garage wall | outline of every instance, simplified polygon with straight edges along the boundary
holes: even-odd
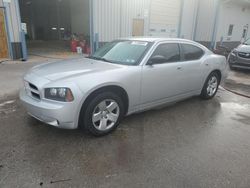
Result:
[[[153,36],[154,36],[177,37],[180,17],[181,5],[181,0],[155,0],[151,1],[151,6],[150,23],[150,27],[149,34]]]
[[[242,3],[236,3],[232,2],[230,3],[224,3],[221,5],[220,12],[220,18],[217,36],[217,41],[220,41],[223,37],[223,41],[229,43],[235,43],[236,46],[240,41],[243,41],[243,30],[244,28],[248,28],[248,32],[246,38],[250,37],[250,6],[248,2],[248,4]],[[233,25],[233,31],[231,36],[228,36],[228,32],[230,24],[231,25]]]
[[[98,33],[99,35],[99,41],[102,42],[107,42],[120,37],[120,29],[121,25],[120,21],[121,17],[121,0],[93,0],[93,21],[94,33]]]
[[[181,26],[180,37],[183,38],[192,40],[194,39],[194,35],[196,24],[196,19],[198,15],[198,1],[200,0],[184,0],[184,2],[182,12],[182,19]]]
[[[216,10],[216,5],[217,5],[216,1],[218,0],[200,0],[200,4],[198,13],[199,17],[197,21],[197,29],[195,39],[197,41],[207,42],[208,40],[209,42],[212,40],[212,36],[214,23],[214,19]]]
[[[183,9],[182,17],[181,32],[181,36],[184,38],[192,39],[194,30],[197,6],[197,0],[184,0],[182,5],[182,0],[113,0],[93,0],[93,13],[94,33],[99,33],[99,42],[105,42],[113,40],[117,38],[124,37],[128,37],[132,36],[133,28],[133,20],[138,19],[144,22],[144,29],[143,36],[153,36],[174,37],[178,37],[179,25],[181,16],[181,12]]]
[[[99,42],[105,42],[113,40],[122,37],[127,37],[132,36],[133,19],[144,19],[144,35],[147,35],[148,26],[149,8],[149,4],[150,0],[97,0],[93,0],[93,11],[94,33],[99,33]]]
[[[133,19],[140,19],[144,20],[144,35],[148,35],[149,25],[149,20],[150,12],[149,8],[150,4],[150,0],[122,0],[121,7],[121,37],[133,36],[132,35],[133,25]]]

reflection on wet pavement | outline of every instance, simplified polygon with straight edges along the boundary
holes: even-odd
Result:
[[[198,98],[194,98],[160,109],[133,115],[125,118],[121,125],[113,134],[100,138],[94,138],[78,130],[71,131],[67,130],[60,130],[43,124],[27,116],[18,100],[11,104],[7,104],[0,109],[16,109],[14,113],[1,114],[0,119],[1,124],[0,129],[0,166],[0,187],[39,187],[41,182],[43,187],[247,187],[250,183],[250,125],[250,107],[250,100],[220,90],[217,97],[209,101],[203,101]]]

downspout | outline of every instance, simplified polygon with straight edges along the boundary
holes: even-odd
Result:
[[[2,6],[4,7],[0,7],[1,10],[2,8],[4,12],[5,26],[6,31],[7,35],[7,40],[9,55],[10,58],[13,59],[13,53],[12,49],[13,50],[11,46],[11,42],[10,35],[9,26],[7,16],[6,7]]]
[[[180,15],[179,19],[178,34],[178,38],[182,37],[181,36],[182,22],[183,14],[184,4],[184,0],[181,0]]]
[[[90,42],[91,54],[94,53],[94,30],[93,15],[93,10],[94,12],[93,7],[93,0],[89,0],[89,18],[91,19],[89,19],[90,35]]]
[[[216,46],[216,41],[218,26],[219,17],[220,3],[221,1],[220,0],[216,0],[216,7],[214,20],[213,29],[212,36],[211,40],[210,49],[214,49]]]
[[[25,61],[26,61],[28,57],[27,52],[27,47],[25,35],[24,31],[22,29],[21,23],[21,19],[20,8],[19,3],[18,1],[14,1],[16,2],[15,5],[17,16],[18,21],[19,25],[19,30],[21,43],[22,51],[22,60]]]

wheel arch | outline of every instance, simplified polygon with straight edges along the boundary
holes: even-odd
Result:
[[[78,126],[80,122],[81,124],[82,122],[80,117],[83,112],[84,114],[84,111],[91,100],[92,99],[100,93],[105,92],[112,92],[118,95],[122,99],[124,106],[124,114],[127,114],[129,106],[129,99],[127,91],[121,86],[113,84],[112,85],[108,85],[102,86],[98,88],[96,88],[90,92],[87,96],[82,102],[80,105],[80,109],[78,115]]]
[[[221,70],[217,69],[216,69],[212,71],[211,71],[209,75],[214,72],[215,73],[217,73],[219,77],[220,80],[218,81],[220,82],[222,78],[222,74]]]

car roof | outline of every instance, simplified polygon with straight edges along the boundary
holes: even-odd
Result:
[[[195,42],[190,40],[178,38],[173,38],[157,37],[130,37],[128,38],[122,38],[122,40],[132,40],[139,41],[154,42],[169,41],[175,41],[190,42]]]
[[[179,38],[175,38],[159,37],[130,37],[126,38],[122,38],[119,40],[130,40],[137,41],[154,42],[156,43],[161,42],[172,42],[170,41],[177,42],[183,42],[187,43],[192,44],[201,48],[206,51],[211,51],[208,48],[201,44],[197,42],[191,40]]]

